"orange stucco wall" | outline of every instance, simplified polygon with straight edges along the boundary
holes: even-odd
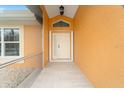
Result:
[[[48,63],[48,59],[49,61],[48,56],[48,50],[49,52],[48,47],[48,40],[49,36],[48,38],[49,33],[48,35],[49,31],[49,18],[45,8],[42,4],[40,7],[41,7],[43,14],[43,23],[44,37],[44,65],[46,66]]]
[[[76,64],[80,67],[81,71],[85,73],[89,80],[97,87],[124,87],[124,7],[120,6],[80,6],[78,10],[74,19],[74,23],[75,29],[74,38],[75,56],[75,60]]]
[[[35,26],[31,25],[25,25],[24,28],[24,52],[25,50],[24,54],[25,56],[28,55],[40,53],[42,52],[42,27],[39,25],[33,25]],[[26,62],[28,67],[29,65],[37,67],[38,65],[38,68],[40,63],[41,65],[42,61],[42,56],[38,56],[40,57],[35,57],[31,59],[27,59],[25,62],[26,65]],[[30,61],[32,62],[29,62]]]
[[[42,27],[39,25],[24,25],[24,55],[25,57],[31,55],[35,54],[34,55],[42,52]],[[15,68],[16,67],[29,68],[27,67],[32,68],[32,67],[35,68],[39,67],[41,68],[42,59],[42,55],[40,56],[38,56],[27,59],[23,61],[25,63],[19,63],[15,64]]]
[[[24,28],[24,52],[25,56],[28,55],[34,54],[42,52],[42,27],[38,25],[25,25]]]

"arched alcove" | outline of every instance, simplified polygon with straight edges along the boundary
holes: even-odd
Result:
[[[51,18],[50,17],[49,24],[49,30],[73,30],[73,19],[65,16],[59,16],[61,15],[55,17]]]

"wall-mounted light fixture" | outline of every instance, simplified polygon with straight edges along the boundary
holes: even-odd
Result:
[[[61,5],[59,8],[60,12],[60,15],[63,15],[64,13],[64,6]]]

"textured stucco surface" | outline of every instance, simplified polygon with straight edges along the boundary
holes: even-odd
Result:
[[[124,87],[124,7],[119,5],[113,5],[115,6],[110,5],[102,6],[98,5],[94,6],[83,6],[83,5],[79,7],[79,8],[74,19],[74,24],[75,28],[74,35],[74,47],[75,63],[79,66],[81,70],[88,78],[94,85],[96,87],[108,88],[109,87],[120,87],[120,88]]]

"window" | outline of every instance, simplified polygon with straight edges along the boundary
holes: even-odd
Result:
[[[21,46],[20,47],[21,43],[21,41],[20,38],[21,40],[20,36],[22,35],[19,33],[23,31],[20,31],[20,28],[12,27],[11,28],[7,27],[0,27],[0,56],[21,56],[21,50],[20,52],[21,48],[20,50]]]
[[[70,26],[69,23],[62,21],[60,21],[55,23],[54,22],[53,27],[69,27]]]

